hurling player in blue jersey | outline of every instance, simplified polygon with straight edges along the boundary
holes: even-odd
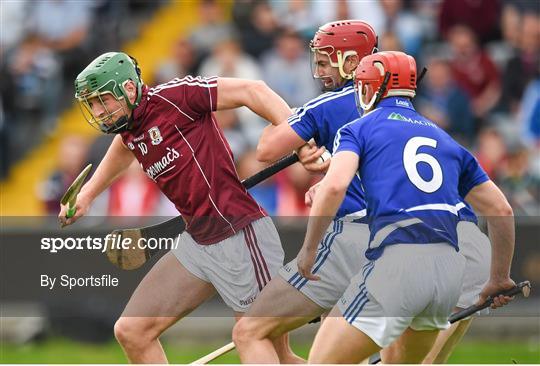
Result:
[[[319,241],[317,259],[314,270],[321,280],[309,281],[298,273],[295,259],[280,270],[280,274],[269,283],[251,306],[251,310],[234,328],[233,337],[243,363],[278,363],[277,355],[269,339],[305,324],[333,307],[348,286],[351,278],[367,260],[364,255],[369,238],[369,230],[365,217],[365,207],[360,180],[355,178],[347,191],[346,198],[332,221],[328,223],[325,236]],[[324,93],[308,102],[281,124],[268,126],[260,140],[257,153],[260,160],[273,161],[300,147],[313,138],[320,147],[307,148],[307,155],[318,158],[325,149],[332,151],[335,134],[344,124],[359,117],[355,104],[353,82],[353,73],[361,58],[376,51],[377,37],[373,29],[365,21],[347,20],[325,24],[317,31],[310,45],[313,59],[313,73],[315,78],[320,79]],[[322,169],[328,167],[327,163],[317,166]]]
[[[448,317],[459,299],[466,260],[459,252],[456,229],[463,206],[462,197],[480,214],[486,217],[492,242],[492,257],[490,277],[480,295],[480,300],[515,285],[509,276],[514,244],[514,224],[512,210],[501,191],[491,182],[474,157],[432,122],[417,113],[411,103],[416,87],[416,65],[413,58],[401,52],[382,52],[363,58],[355,72],[355,87],[358,103],[365,112],[362,117],[344,126],[337,134],[332,162],[314,197],[305,242],[298,256],[298,268],[303,277],[315,280],[313,272],[319,242],[342,202],[350,182],[359,174],[365,191],[370,231],[370,242],[366,255],[370,260],[358,273],[319,330],[310,353],[309,363],[356,363],[385,347],[393,346],[382,354],[384,363],[417,363],[422,361],[434,343],[439,331],[448,327]],[[511,301],[510,297],[500,296],[495,298],[495,306],[501,306]]]

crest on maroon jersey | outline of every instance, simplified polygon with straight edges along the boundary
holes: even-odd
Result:
[[[156,127],[152,127],[152,128],[148,130],[151,141],[153,145],[157,145],[163,141],[163,137],[162,137],[159,129],[156,125]]]

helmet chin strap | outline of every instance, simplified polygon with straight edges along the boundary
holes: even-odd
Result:
[[[338,50],[337,53],[337,64],[339,72],[342,78],[346,80],[352,80],[354,77],[354,71],[350,73],[346,73],[343,67],[344,67],[345,62],[346,58],[352,55],[356,55],[356,52],[352,51],[347,51],[344,56],[340,50]]]
[[[123,132],[130,130],[132,126],[133,122],[132,118],[129,117],[125,115],[120,117],[119,118],[113,125],[108,126],[104,124],[100,124],[100,130],[103,132],[108,134],[113,133],[117,134]]]
[[[383,82],[377,94],[377,96],[374,102],[374,105],[378,104],[380,100],[386,91],[387,87],[391,74],[390,72],[386,72],[385,75]]]
[[[108,134],[113,133],[117,134],[123,132],[127,131],[131,129],[133,125],[133,115],[129,116],[128,115],[130,109],[129,105],[127,110],[122,106],[122,110],[126,113],[119,117],[117,121],[112,124],[113,125],[100,124],[100,130],[103,132]],[[124,97],[129,103],[128,98]]]

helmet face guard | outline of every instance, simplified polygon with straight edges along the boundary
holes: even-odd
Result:
[[[331,61],[330,57],[324,57],[329,55],[324,52],[320,52],[312,49],[310,53],[310,65],[313,79],[321,81],[321,91],[330,91],[336,89],[340,83],[339,76],[334,72],[324,74],[320,72],[320,63],[328,63],[329,67],[337,68],[336,64]],[[326,86],[326,81],[331,79],[332,83],[330,86]]]
[[[366,111],[371,109],[378,104],[381,99],[388,96],[402,96],[412,98],[416,95],[416,64],[414,58],[402,52],[390,51],[375,54],[364,57],[355,71],[355,96],[358,109]]]
[[[142,81],[136,60],[124,53],[116,52],[110,52],[100,56],[90,63],[77,77],[75,81],[75,97],[78,101],[83,115],[89,124],[95,128],[105,133],[117,133],[130,129],[130,112],[138,106],[142,97]],[[126,84],[131,81],[135,84],[137,91],[136,100],[132,103],[129,98],[126,89]],[[105,113],[95,116],[92,108],[93,103],[99,103]],[[112,107],[105,99],[113,100],[105,96],[113,97],[117,105]]]
[[[96,129],[104,133],[117,133],[122,132],[128,129],[128,120],[127,116],[129,112],[127,108],[121,102],[126,98],[122,97],[117,97],[112,91],[100,91],[99,90],[89,95],[82,95],[78,98],[79,106],[84,117],[89,124]],[[109,96],[120,103],[113,109],[111,111],[104,99],[104,97]],[[102,110],[106,112],[100,116],[95,116],[91,106],[96,103],[100,103]],[[118,117],[115,117],[119,114],[122,114]]]
[[[315,47],[310,43],[311,62],[312,72],[314,78],[323,78],[324,76],[317,75],[316,71],[317,59],[317,53],[319,54],[328,56],[328,59],[331,66],[338,69],[340,76],[344,79],[349,80],[353,78],[353,73],[346,73],[344,69],[344,65],[345,61],[349,56],[358,55],[357,51],[351,50],[345,51],[344,53],[340,50],[335,50],[333,46]]]

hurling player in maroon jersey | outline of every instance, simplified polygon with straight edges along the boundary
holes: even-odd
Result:
[[[61,207],[60,220],[69,225],[85,214],[95,197],[101,193],[137,159],[146,174],[174,204],[186,222],[186,231],[179,237],[178,246],[161,258],[140,283],[115,326],[115,335],[132,363],[166,363],[167,359],[158,338],[169,327],[217,293],[234,312],[237,319],[243,315],[265,284],[276,274],[283,263],[284,255],[277,232],[272,221],[241,184],[235,169],[232,153],[215,119],[213,111],[245,106],[272,123],[286,119],[292,112],[287,104],[261,81],[211,77],[184,77],[150,88],[142,82],[136,61],[125,53],[111,52],[97,57],[78,75],[75,82],[76,96],[88,121],[103,132],[117,134],[95,173],[78,194],[75,217],[65,219],[66,207]],[[290,350],[286,336],[274,341],[283,363],[292,363],[300,361]]]

